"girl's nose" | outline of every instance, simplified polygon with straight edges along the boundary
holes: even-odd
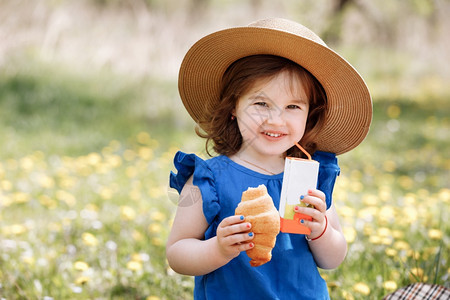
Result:
[[[284,125],[285,121],[284,120],[283,112],[281,110],[275,109],[271,109],[268,114],[266,122],[271,125]]]

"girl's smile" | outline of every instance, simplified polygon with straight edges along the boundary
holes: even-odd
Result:
[[[309,106],[307,96],[300,80],[294,75],[287,71],[283,71],[271,79],[258,80],[251,89],[247,93],[240,97],[233,113],[237,120],[238,124],[243,140],[241,148],[235,156],[270,168],[271,167],[278,170],[284,165],[284,153],[302,138],[305,129]]]

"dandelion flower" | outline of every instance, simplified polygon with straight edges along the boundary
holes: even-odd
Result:
[[[138,156],[144,160],[148,160],[147,161],[152,159],[153,157],[153,150],[147,147],[140,147],[138,151]]]
[[[387,108],[387,115],[392,119],[396,119],[400,116],[401,112],[401,108],[397,105],[393,104]]]
[[[129,270],[136,271],[142,270],[143,267],[141,262],[139,261],[129,261],[126,266]]]
[[[160,300],[160,298],[156,296],[149,296],[145,299],[148,300]]]
[[[25,203],[29,201],[30,199],[29,195],[25,193],[21,192],[17,192],[13,194],[13,201],[17,203]]]
[[[150,216],[150,218],[154,221],[160,222],[164,220],[165,220],[166,216],[162,213],[158,211],[153,212]]]
[[[342,293],[343,298],[346,300],[353,300],[355,299],[353,295],[350,292],[343,290]]]
[[[383,284],[384,289],[386,289],[388,291],[393,291],[397,289],[397,285],[395,281],[385,281]]]
[[[43,175],[43,176],[39,178],[39,183],[42,188],[49,189],[53,188],[55,185],[55,181],[50,177],[46,175]]]
[[[410,275],[409,279],[414,282],[416,281],[423,282],[427,281],[427,276],[424,276],[424,270],[420,268],[412,268],[410,271]]]
[[[409,244],[407,242],[403,241],[396,241],[393,245],[394,249],[401,250],[409,250],[411,248]]]
[[[396,249],[391,248],[387,248],[385,251],[386,255],[392,257],[393,257],[397,256],[398,252]]]
[[[151,239],[151,243],[155,246],[159,246],[163,245],[163,243],[162,239],[158,237],[155,237]]]
[[[382,238],[376,235],[372,235],[371,237],[370,235],[369,241],[371,244],[378,245],[382,244]]]
[[[144,237],[139,231],[135,230],[132,233],[132,238],[136,241],[141,241],[145,238]]]
[[[98,245],[98,241],[96,237],[93,234],[86,232],[82,234],[82,240],[85,245],[90,246],[96,246]]]
[[[89,153],[87,157],[87,163],[93,166],[94,166],[98,165],[101,161],[102,159],[100,155],[101,154],[95,153]]]
[[[428,235],[430,239],[435,240],[441,240],[443,236],[443,234],[441,230],[435,229],[431,229],[428,231]]]
[[[113,191],[109,188],[104,187],[100,190],[99,194],[102,199],[107,200],[111,199],[113,195]]]
[[[355,241],[357,234],[356,230],[352,227],[344,227],[343,231],[345,238],[349,244]]]
[[[11,190],[13,186],[11,182],[7,180],[2,180],[0,183],[0,188],[4,191],[9,191]]]
[[[34,257],[30,255],[26,255],[28,256],[23,256],[22,259],[23,262],[29,265],[33,265],[35,261]]]
[[[148,134],[150,133],[145,132],[142,132],[138,133],[137,137],[137,141],[142,144],[146,144],[150,143],[151,139],[150,135]]]
[[[90,279],[89,277],[85,276],[81,276],[79,277],[75,280],[75,284],[78,285],[83,285],[87,283]]]
[[[394,162],[396,161],[388,160],[383,163],[383,169],[387,172],[391,173],[395,171],[397,167],[397,164]]]
[[[134,209],[128,206],[121,206],[120,209],[120,215],[122,219],[126,221],[133,220],[135,219],[136,215],[136,213]]]
[[[161,232],[162,228],[160,224],[154,223],[153,223],[148,226],[148,229],[151,234],[152,233],[156,233]]]
[[[89,267],[89,266],[86,262],[80,261],[76,261],[74,264],[74,269],[80,271],[84,271],[88,269]]]
[[[392,233],[390,229],[386,227],[380,227],[382,228],[378,228],[377,233],[379,236],[384,237],[388,237],[392,236]]]
[[[361,283],[357,283],[353,286],[353,290],[358,293],[366,296],[370,294],[370,288],[367,284],[360,282]]]

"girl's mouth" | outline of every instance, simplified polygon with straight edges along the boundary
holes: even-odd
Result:
[[[265,134],[267,136],[276,138],[286,135],[281,133],[267,132],[263,132],[263,134]]]

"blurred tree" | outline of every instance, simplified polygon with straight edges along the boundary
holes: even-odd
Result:
[[[321,34],[321,35],[326,42],[331,44],[336,43],[340,40],[342,32],[342,25],[345,18],[345,14],[347,7],[356,5],[354,0],[333,0],[330,13],[329,19],[330,21],[325,29]]]

